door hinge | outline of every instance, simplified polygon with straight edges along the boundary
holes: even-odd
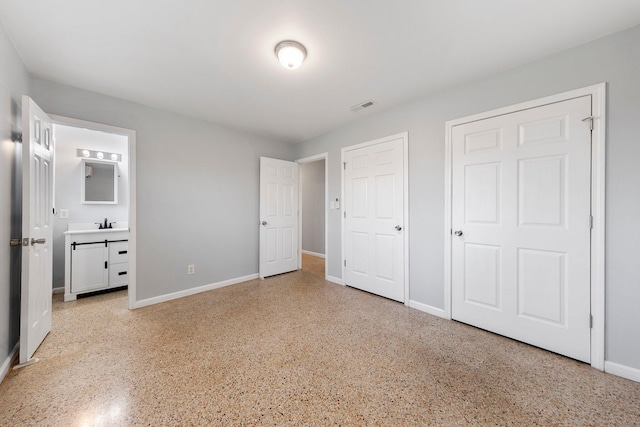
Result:
[[[593,315],[590,315],[589,318],[589,328],[592,329],[593,327]]]
[[[343,216],[346,220],[346,211],[343,212]]]
[[[593,217],[591,214],[589,217],[589,228],[592,229],[593,229]]]
[[[343,169],[346,170],[346,168],[347,162],[343,162]]]
[[[592,131],[594,127],[594,116],[590,116],[581,120],[584,122],[589,121],[590,126],[590,130]]]
[[[345,258],[344,263],[345,268],[346,267],[346,263],[347,263]]]
[[[105,269],[109,268],[108,267],[108,263],[106,260],[104,263]]]

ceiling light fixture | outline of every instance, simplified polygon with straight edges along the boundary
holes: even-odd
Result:
[[[298,69],[306,57],[307,52],[304,46],[296,41],[286,40],[277,44],[275,48],[275,53],[282,65],[288,69]]]

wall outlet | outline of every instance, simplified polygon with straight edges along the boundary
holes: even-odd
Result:
[[[60,209],[59,212],[59,218],[63,219],[65,218],[69,218],[69,210],[67,209]]]
[[[187,271],[187,275],[188,274],[190,275],[195,273],[195,265],[191,264],[192,265],[188,265]]]

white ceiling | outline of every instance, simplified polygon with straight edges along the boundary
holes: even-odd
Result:
[[[640,0],[225,0],[0,0],[0,19],[29,71],[35,76],[226,125],[284,141],[299,142],[324,133],[358,119],[460,83],[508,69],[640,23]],[[294,39],[307,46],[308,58],[299,70],[287,70],[279,64],[272,49],[284,39]],[[376,106],[354,113],[348,107],[368,99],[376,100]]]

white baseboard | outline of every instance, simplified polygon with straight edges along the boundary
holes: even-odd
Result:
[[[19,347],[19,341],[18,341],[10,353],[2,364],[0,368],[0,383],[2,382],[7,374],[8,373],[13,361],[17,356],[18,351]]]
[[[62,293],[66,292],[65,291],[64,285],[63,287],[57,287],[52,289],[52,294],[57,294]]]
[[[605,361],[605,372],[625,378],[633,381],[640,382],[640,369],[630,367],[613,362]]]
[[[325,278],[325,280],[336,284],[343,285],[344,285],[344,283],[342,279],[327,275]]]
[[[305,250],[301,250],[301,253],[308,255],[309,255],[325,259],[325,254],[318,253],[310,251]]]
[[[443,318],[448,319],[447,315],[443,309],[438,308],[422,303],[410,299],[408,306],[412,308],[422,311],[435,316]]]
[[[258,274],[253,274],[246,276],[227,280],[198,287],[163,295],[142,300],[134,302],[134,308],[140,308],[176,299],[204,292],[232,285],[260,278]]]

